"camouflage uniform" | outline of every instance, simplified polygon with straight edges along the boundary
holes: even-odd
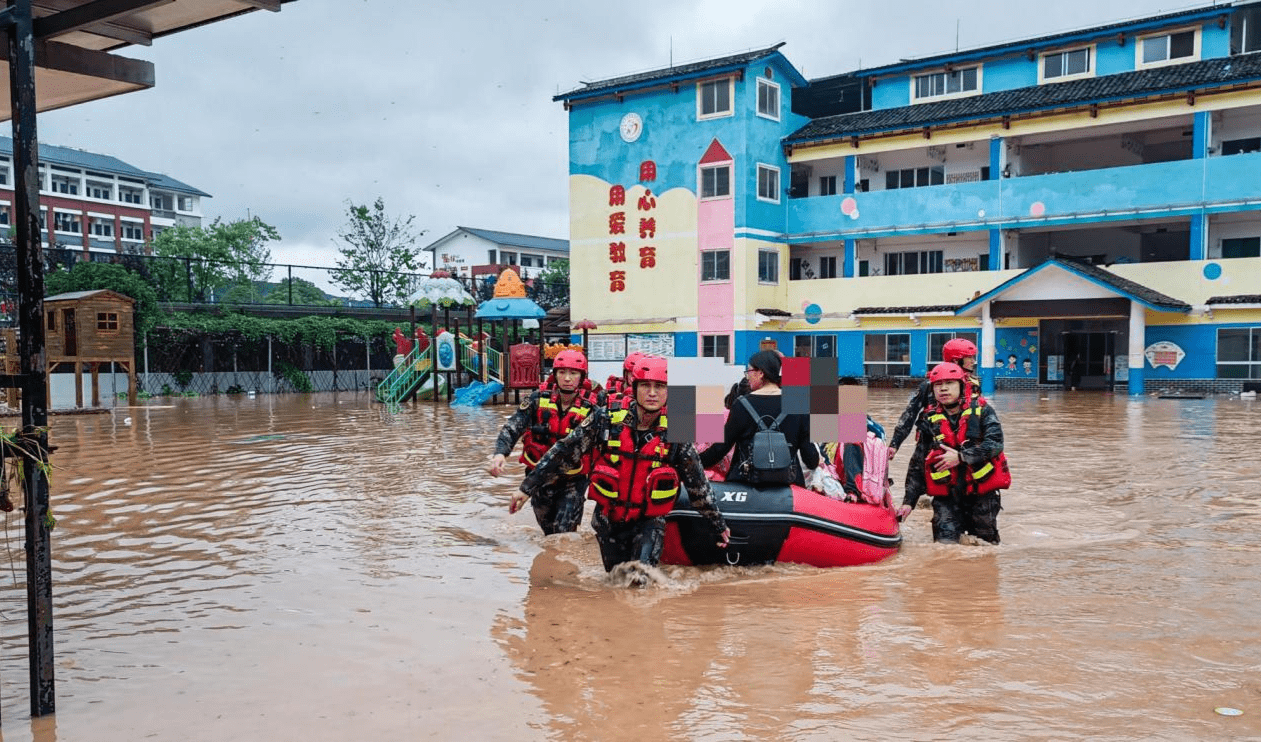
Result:
[[[924,461],[931,444],[923,435],[916,435],[916,444],[909,463],[905,479],[904,496],[902,504],[914,509],[918,501],[926,492]],[[924,381],[910,399],[895,428],[889,442],[889,447],[900,449],[902,443],[916,427],[921,413],[934,399],[931,382]]]
[[[586,475],[571,476],[562,473],[549,486],[542,488],[531,499],[536,520],[546,535],[576,531],[581,522],[588,480]],[[535,390],[523,401],[501,429],[496,442],[495,453],[509,457],[518,440],[538,421],[538,401],[550,392]],[[602,403],[604,398],[602,391],[597,394],[597,402]]]
[[[932,523],[934,541],[957,543],[965,533],[995,544],[999,543],[997,520],[1001,507],[1001,497],[998,491],[981,494],[970,494],[965,491],[966,484],[960,476],[960,481],[953,486],[949,495],[932,497],[934,513]],[[981,407],[979,423],[980,439],[970,438],[959,448],[960,466],[979,467],[990,461],[1003,452],[1004,440],[1003,433],[996,413],[991,405],[986,404]],[[957,425],[960,413],[946,414],[951,425]],[[926,431],[922,438],[931,440],[931,435]]]
[[[641,518],[624,521],[611,521],[602,507],[598,506],[592,519],[606,572],[622,562],[637,561],[655,567],[660,561],[664,541],[665,517]],[[601,407],[566,437],[553,446],[523,482],[520,489],[532,498],[549,487],[560,478],[559,472],[575,467],[587,454],[594,454],[598,460],[604,454],[610,426],[609,411]],[[716,536],[726,530],[726,523],[713,501],[710,487],[694,445],[671,443],[668,447],[667,463],[676,470],[694,508],[710,522]],[[631,401],[625,423],[633,433],[636,446],[643,445],[654,432],[637,430],[638,407]]]

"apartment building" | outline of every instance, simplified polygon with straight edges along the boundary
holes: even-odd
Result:
[[[162,174],[147,172],[111,156],[41,143],[39,147],[40,205],[43,226],[42,239],[45,246],[52,244],[64,249],[80,249],[92,259],[102,260],[119,253],[144,253],[152,239],[164,229],[177,225],[200,226],[202,218],[201,199],[211,197],[207,193]],[[11,138],[0,137],[0,225],[9,225],[12,219],[14,179]]]
[[[567,240],[515,233],[459,226],[455,229],[422,249],[429,254],[428,267],[437,270],[446,270],[457,276],[497,275],[510,266],[524,279],[535,278],[549,265],[569,257],[569,245]]]
[[[739,363],[768,338],[789,354],[836,357],[838,376],[922,377],[951,337],[971,337],[981,348],[982,388],[1126,389],[1132,395],[1170,387],[1234,391],[1261,377],[1261,2],[1213,5],[805,80],[777,47],[591,83],[560,96],[570,116],[572,312],[596,320],[606,354],[667,343],[676,356],[720,356]]]

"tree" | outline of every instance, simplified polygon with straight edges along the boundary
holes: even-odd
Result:
[[[45,275],[45,295],[50,296],[69,292],[107,289],[125,295],[135,300],[134,311],[134,324],[137,341],[156,324],[159,314],[157,292],[144,278],[120,265],[94,262],[79,262],[70,270],[55,270]]]
[[[286,279],[281,280],[278,285],[270,290],[261,301],[266,304],[290,304],[302,306],[335,306],[341,303],[330,298],[312,282],[301,278]],[[292,282],[292,293],[289,289]]]
[[[531,283],[527,295],[541,307],[546,310],[569,305],[569,261],[565,259],[558,259],[550,263]]]
[[[383,199],[379,197],[372,206],[348,203],[347,223],[337,235],[344,244],[338,248],[341,257],[335,263],[340,270],[334,272],[331,280],[335,285],[372,302],[374,306],[403,303],[412,289],[415,277],[407,274],[420,270],[420,249],[413,244],[425,231],[414,231],[414,215],[392,219],[386,214]]]
[[[257,217],[225,223],[218,218],[207,227],[192,227],[181,225],[163,231],[153,242],[154,255],[172,260],[159,261],[153,272],[167,300],[206,301],[217,293],[221,295],[230,287],[241,287],[233,296],[240,301],[258,301],[256,283],[268,280],[271,274],[269,242],[281,239],[277,230]]]

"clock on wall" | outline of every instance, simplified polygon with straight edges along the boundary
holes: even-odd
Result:
[[[631,112],[624,115],[621,120],[620,125],[620,133],[621,137],[624,141],[629,143],[634,142],[639,138],[643,131],[643,121],[639,114]]]

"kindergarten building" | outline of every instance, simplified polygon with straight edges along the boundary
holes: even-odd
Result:
[[[1261,376],[1261,2],[1215,5],[806,80],[776,47],[586,84],[561,96],[570,119],[571,316],[597,323],[589,338],[593,360],[615,360],[638,348],[676,356],[717,356],[740,364],[768,338],[787,354],[836,357],[838,376],[922,377],[951,337],[968,337],[980,345],[983,390],[1060,386],[1087,389],[1238,391]]]

